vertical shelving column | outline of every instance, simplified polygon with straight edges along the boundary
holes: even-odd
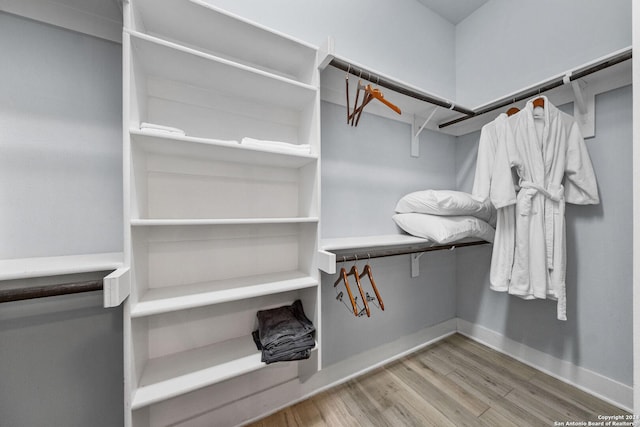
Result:
[[[124,64],[125,156],[125,263],[131,267],[132,291],[125,307],[125,351],[126,425],[153,426],[215,417],[216,408],[233,399],[240,400],[320,367],[318,345],[309,360],[288,363],[272,381],[250,381],[253,388],[234,387],[233,379],[266,368],[251,338],[257,311],[287,304],[301,298],[307,316],[315,323],[320,342],[320,305],[317,261],[319,210],[319,82],[315,48],[233,16],[198,0],[132,0],[125,4]],[[143,122],[173,128],[173,132],[141,130]]]

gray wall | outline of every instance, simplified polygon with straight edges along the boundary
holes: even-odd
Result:
[[[463,105],[474,106],[488,102],[576,67],[617,50],[631,46],[631,0],[540,0],[532,1],[490,0],[473,14],[456,26],[456,101]]]
[[[0,211],[0,259],[122,251],[122,118],[121,47],[116,44],[0,12],[0,50],[4,59],[0,68],[0,196],[2,203]]]
[[[457,314],[460,318],[485,327],[521,343],[628,385],[632,385],[632,186],[632,88],[628,86],[596,96],[596,138],[586,140],[596,174],[602,203],[594,206],[580,206],[567,204],[566,213],[567,241],[567,308],[568,320],[564,322],[556,320],[556,302],[543,300],[525,301],[513,296],[489,290],[490,248],[475,248],[459,252],[457,259]],[[468,169],[473,170],[477,148],[478,133],[459,138],[457,145],[458,189],[470,192],[473,178],[469,178]],[[572,112],[572,105],[567,105],[562,108]]]
[[[122,308],[106,309],[102,308],[102,292],[89,293],[0,304],[0,415],[1,427],[50,426],[79,427],[112,427],[121,425],[124,417],[122,312]],[[80,277],[60,277],[62,282],[78,279],[91,279],[92,274]],[[53,279],[48,278],[37,281],[43,285],[51,284]]]
[[[122,251],[122,208],[121,49],[119,45],[0,12],[0,51],[2,55],[0,70],[0,238],[0,259],[11,258]],[[123,418],[122,309],[102,309],[102,292],[88,294],[0,304],[0,423],[1,427],[54,426],[76,427],[121,425]],[[0,287],[8,288],[30,284],[45,285],[105,276],[101,274],[0,282]]]
[[[206,0],[207,2],[236,14],[318,46],[322,45],[329,36],[334,37],[336,53],[355,62],[416,86],[426,88],[431,92],[446,98],[455,98],[455,42],[455,27],[443,18],[423,6],[417,0],[351,0],[347,1],[339,0],[307,1],[293,0],[250,0],[246,1],[226,0]]]
[[[345,122],[346,110],[343,106],[322,102],[322,233],[324,237],[339,237],[393,234],[400,232],[391,219],[397,201],[408,192],[430,188],[455,188],[455,138],[429,131],[421,133],[421,143],[427,153],[418,158],[410,157],[410,125],[364,113],[358,127],[350,127]],[[328,365],[430,326],[455,317],[455,254],[448,251],[425,254],[420,261],[420,277],[410,278],[410,261],[408,255],[371,260],[374,276],[385,305],[385,312],[374,308],[371,318],[355,318],[344,305],[335,299],[337,292],[333,285],[338,276],[322,274],[323,364]],[[357,262],[360,270],[367,262]],[[348,269],[353,265],[349,263],[344,266]],[[344,292],[344,285],[337,288]]]

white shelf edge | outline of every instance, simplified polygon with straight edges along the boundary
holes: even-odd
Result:
[[[160,132],[149,132],[133,128],[129,130],[130,135],[146,138],[157,138],[167,142],[186,143],[207,147],[233,150],[237,150],[239,154],[243,151],[268,154],[272,155],[281,156],[284,158],[297,158],[303,160],[307,159],[310,162],[318,159],[317,154],[305,153],[299,153],[294,150],[261,148],[260,147],[243,145],[236,141],[229,141],[190,136],[172,135]]]
[[[268,27],[256,22],[235,14],[202,0],[189,0],[193,3],[213,11],[222,15],[224,15],[244,24],[260,29],[271,35],[293,42],[305,48],[312,50],[317,50],[318,47],[303,40],[299,39],[287,34]]]
[[[250,280],[257,281],[254,277],[232,281],[221,281],[214,282],[211,286],[221,286],[226,282],[231,287],[215,290],[198,292],[170,297],[160,297],[142,301],[134,305],[131,310],[131,317],[136,318],[211,305],[285,292],[310,288],[318,286],[318,281],[312,277],[301,274],[297,277],[287,277],[276,280],[275,275],[272,279],[265,278],[263,283],[242,286],[242,283]]]
[[[252,67],[226,59],[175,43],[168,41],[133,30],[124,28],[124,32],[132,37],[190,55],[196,56],[213,62],[260,76],[265,78],[274,80],[312,92],[316,92],[320,89],[314,86],[256,68]]]
[[[232,378],[264,368],[268,365],[261,361],[261,352],[256,349],[251,335],[229,340],[203,348],[190,351],[191,355],[199,354],[196,358],[206,357],[213,352],[226,354],[238,351],[247,353],[248,348],[253,347],[253,351],[240,357],[224,361],[220,363],[170,378],[159,381],[149,385],[139,387],[134,391],[130,409],[135,410],[209,386],[213,385]],[[318,345],[316,341],[313,351],[317,351]],[[175,354],[166,358],[176,359]]]
[[[432,243],[437,246],[437,243],[432,242],[427,239],[407,235],[397,234],[390,234],[388,235],[362,236],[354,237],[336,238],[322,239],[320,243],[320,248],[325,251],[343,250],[364,248],[377,247],[395,246]]]
[[[214,219],[131,219],[131,226],[179,226],[202,225],[244,225],[277,224],[315,223],[319,222],[318,217],[293,217],[289,218],[236,218]]]
[[[0,280],[7,280],[33,278],[70,274],[114,270],[123,266],[123,252],[116,252],[114,253],[104,253],[47,257],[40,257],[0,260]]]

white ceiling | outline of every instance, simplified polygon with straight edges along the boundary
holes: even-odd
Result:
[[[463,20],[483,5],[489,1],[487,0],[417,0],[422,4],[455,25]]]

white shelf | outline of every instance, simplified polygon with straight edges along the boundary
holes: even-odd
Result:
[[[329,251],[382,247],[402,246],[431,243],[428,239],[421,238],[408,235],[394,234],[392,235],[386,235],[368,236],[354,237],[338,238],[322,239],[320,245],[322,250]],[[431,242],[435,246],[437,243]]]
[[[173,311],[182,310],[271,294],[313,287],[318,285],[317,280],[299,271],[284,272],[268,274],[180,286],[149,289],[142,297],[140,301],[131,309],[131,316],[135,318]]]
[[[233,15],[203,1],[167,0],[134,0],[134,9],[141,24],[138,30],[187,45],[222,56],[282,73],[307,82],[311,79],[316,52],[316,47]]]
[[[173,226],[206,225],[245,225],[278,224],[314,223],[316,223],[320,220],[316,217],[300,217],[296,218],[241,218],[219,219],[131,219],[131,226]]]
[[[318,91],[316,87],[236,63],[164,40],[132,31],[126,31],[130,34],[132,50],[137,62],[141,64],[148,76],[183,83],[206,91],[239,97],[263,104],[303,111],[312,102]]]
[[[489,243],[475,238],[467,238],[454,242],[443,244],[426,239],[407,235],[393,234],[395,235],[384,235],[340,238],[322,239],[320,245],[320,249],[318,253],[320,269],[332,275],[336,272],[336,263],[343,255],[345,260],[361,259],[366,260],[368,255],[373,258],[398,255],[436,250],[443,250]],[[352,252],[358,251],[357,255]]]
[[[233,339],[185,352],[149,360],[146,365],[139,386],[134,393],[131,406],[134,410],[211,385],[266,367],[265,363],[261,362],[261,352],[257,350],[251,335]]]
[[[317,160],[318,156],[313,154],[299,153],[292,150],[278,150],[270,148],[260,148],[242,145],[236,141],[223,141],[219,140],[186,136],[174,136],[156,133],[151,133],[133,129],[130,132],[132,144],[141,148],[144,152],[176,156],[198,158],[277,167],[298,168]]]
[[[6,280],[32,278],[70,274],[114,270],[123,265],[123,254],[120,252],[116,253],[100,253],[96,254],[29,258],[0,260],[0,280]]]

